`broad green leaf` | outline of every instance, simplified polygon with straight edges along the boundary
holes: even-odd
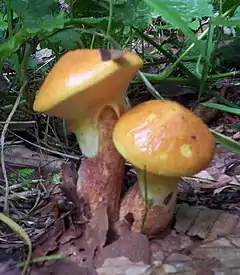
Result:
[[[34,35],[28,33],[25,28],[21,28],[13,37],[9,39],[4,43],[0,44],[0,58],[4,58],[8,57],[13,53],[18,50],[22,43],[27,40],[32,38]]]
[[[183,19],[188,22],[191,22],[192,20],[197,18],[200,19],[203,17],[212,17],[214,16],[213,7],[209,0],[159,0],[155,0],[156,3],[160,5],[162,4],[166,5],[169,9],[177,11],[181,17]]]
[[[141,29],[145,29],[152,21],[153,15],[153,9],[142,0],[126,0],[124,1],[117,1],[117,2],[113,7],[114,14],[116,18],[121,20],[125,26],[129,26],[133,24],[134,25]]]
[[[71,15],[75,18],[90,17],[98,18],[99,17],[108,16],[109,14],[108,10],[109,6],[109,1],[107,0],[108,1],[101,0],[103,1],[95,0],[88,0],[90,1],[82,0],[73,0],[68,2],[70,2],[70,11]]]
[[[201,25],[199,20],[197,19],[189,23],[188,24],[188,25],[191,29],[195,31],[198,30]]]
[[[209,103],[201,103],[201,105],[215,109],[226,112],[231,113],[235,115],[240,115],[240,108],[235,108],[226,106],[221,104],[213,103],[207,102]]]
[[[75,19],[71,19],[66,22],[69,24],[91,24],[95,25],[93,24],[98,24],[104,22],[106,23],[108,21],[108,17],[96,17],[98,18],[90,17],[82,17],[79,19],[80,18]]]
[[[177,10],[178,6],[171,6],[166,3],[170,2],[171,4],[171,1],[159,0],[143,0],[157,12],[167,21],[178,28],[179,29],[188,37],[189,37],[199,50],[203,56],[205,54],[205,50],[201,47],[201,45],[195,35],[189,27],[188,24],[182,16],[182,14]],[[182,3],[184,1],[179,1],[178,4]]]
[[[52,48],[51,47],[51,45],[55,45],[59,47],[62,47],[66,49],[71,50],[75,49],[79,47],[80,35],[80,33],[72,29],[64,29],[66,30],[62,30],[49,37],[48,42],[48,47]]]
[[[11,0],[12,9],[15,11],[22,20],[24,25],[28,28],[35,28],[44,24],[48,23],[54,20],[56,15],[60,13],[60,10],[56,0],[51,0],[45,1],[39,0]]]
[[[8,24],[6,22],[2,21],[1,23],[0,21],[0,30],[4,31],[5,30],[8,28]]]
[[[217,143],[219,143],[228,149],[234,152],[240,153],[240,142],[238,142],[226,136],[215,131],[211,129],[211,131],[213,134],[215,138]]]
[[[61,13],[54,17],[50,16],[52,15],[47,15],[39,19],[39,21],[36,20],[35,24],[32,24],[30,21],[29,24],[26,24],[26,28],[29,33],[33,33],[37,34],[43,32],[46,34],[51,32],[54,30],[63,28],[66,22],[68,22],[69,21],[65,18],[63,13]]]

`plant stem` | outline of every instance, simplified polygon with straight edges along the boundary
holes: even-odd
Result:
[[[215,28],[215,26],[210,22],[210,27],[209,27],[207,43],[205,49],[204,64],[202,72],[202,76],[199,90],[198,99],[199,99],[204,91],[208,76],[208,75],[210,64],[209,60],[210,62],[211,60],[213,50],[214,52],[213,45],[213,36]]]
[[[153,98],[160,99],[164,99],[163,96],[161,96],[159,92],[155,89],[146,76],[140,71],[138,71],[138,75],[142,80],[151,94],[155,97]]]
[[[9,37],[10,39],[13,35],[12,20],[12,15],[11,4],[11,0],[5,0],[5,3],[7,11],[7,15],[8,29]]]
[[[112,25],[113,11],[113,1],[111,0],[109,0],[109,16],[107,29],[106,34],[108,36],[110,35],[111,25]],[[110,44],[108,40],[107,43],[107,48],[109,48]]]
[[[12,17],[11,0],[5,0],[5,3],[7,11],[8,30],[8,32],[10,41],[13,37],[13,32]],[[21,86],[22,85],[23,85],[22,77],[21,76],[21,71],[18,56],[15,52],[12,57],[12,59],[14,63],[15,70]]]
[[[216,80],[229,77],[234,77],[240,75],[240,70],[238,70],[236,71],[224,73],[222,73],[211,75],[209,75],[208,78],[210,80]]]
[[[197,83],[193,80],[195,79],[180,77],[169,77],[166,79],[162,80],[159,76],[158,74],[141,73],[150,81],[156,83],[171,83],[176,84],[189,85],[197,87],[199,86],[199,83]],[[141,83],[144,81],[141,79],[137,79],[130,82],[133,84]]]
[[[28,62],[29,56],[31,55],[32,49],[31,44],[30,46],[27,42],[26,45],[26,47],[23,58],[21,63],[20,70],[21,78],[21,82],[24,82],[26,79],[26,70]],[[24,94],[24,98],[26,99],[29,111],[30,110],[32,110],[33,101],[34,99],[32,94],[25,88],[23,92]]]

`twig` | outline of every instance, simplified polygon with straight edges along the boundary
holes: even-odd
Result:
[[[0,121],[0,124],[34,124],[37,122],[35,121],[14,121],[8,122]]]
[[[164,99],[159,93],[153,86],[145,75],[139,70],[138,73],[138,75],[142,80],[145,84],[150,93],[157,99]]]
[[[1,166],[4,179],[5,183],[5,194],[4,209],[4,213],[8,215],[9,209],[8,201],[9,189],[9,185],[4,159],[4,148],[5,136],[10,122],[17,108],[21,98],[23,91],[24,90],[27,83],[26,81],[22,86],[20,90],[17,98],[9,115],[4,126],[2,131],[0,140],[1,148]]]
[[[80,156],[76,156],[68,154],[63,153],[50,149],[44,147],[36,144],[32,142],[28,141],[30,140],[25,139],[22,137],[13,132],[14,131],[9,130],[10,133],[22,140],[31,145],[44,151],[58,155],[62,157],[67,158],[74,160],[80,160],[78,159],[82,157]]]
[[[9,199],[13,200],[22,199],[26,200],[30,197],[35,196],[37,195],[37,191],[36,190],[34,191],[24,191],[19,193],[15,193],[10,195],[8,195],[8,200],[11,200]],[[2,197],[0,197],[0,202],[4,201],[4,198]]]

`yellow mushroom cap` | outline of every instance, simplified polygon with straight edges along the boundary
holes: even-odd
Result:
[[[73,119],[77,117],[81,118],[81,115],[85,116],[89,110],[108,104],[117,100],[120,92],[122,97],[130,82],[138,69],[142,66],[143,62],[141,58],[135,53],[128,51],[113,51],[101,49],[80,49],[69,52],[62,56],[52,69],[47,76],[36,97],[34,102],[33,109],[38,112],[43,112],[49,115],[55,116],[66,119]]]
[[[190,111],[176,102],[165,100],[150,100],[135,107],[123,114],[115,126],[113,134],[113,140],[116,147],[120,154],[137,168],[156,174],[175,177],[189,176],[199,172],[207,166],[211,160],[213,156],[215,148],[215,141],[213,136],[202,120]]]

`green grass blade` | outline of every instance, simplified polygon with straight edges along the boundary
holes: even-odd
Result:
[[[208,102],[206,103],[201,103],[201,105],[212,108],[218,110],[240,116],[240,108],[235,108],[220,104]]]
[[[215,28],[210,21],[210,25],[208,34],[207,43],[205,49],[205,54],[203,58],[204,60],[204,64],[202,74],[200,87],[199,92],[199,99],[203,93],[203,92],[205,89],[207,80],[210,67],[210,62],[214,48],[213,37]]]
[[[210,131],[211,131],[215,138],[217,143],[219,143],[231,151],[238,153],[240,153],[240,143],[226,136],[215,131],[211,129]]]
[[[20,226],[14,221],[2,213],[0,213],[0,220],[6,224],[15,232],[21,236],[26,242],[28,246],[28,251],[29,249],[27,260],[25,261],[24,268],[22,272],[22,275],[23,275],[27,274],[27,270],[30,264],[32,256],[32,245],[31,241],[29,237],[21,226]]]
[[[234,102],[230,101],[219,94],[220,93],[214,90],[207,90],[206,93],[211,95],[215,97],[218,101],[219,102],[224,104],[230,107],[235,108],[240,108],[240,105]]]

